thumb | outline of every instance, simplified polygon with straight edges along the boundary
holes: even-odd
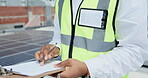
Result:
[[[57,68],[62,67],[70,66],[70,59],[69,59],[67,60],[66,60],[57,64],[55,64],[56,69]]]

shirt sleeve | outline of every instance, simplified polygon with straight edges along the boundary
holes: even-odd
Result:
[[[116,47],[110,52],[104,55],[100,55],[94,58],[90,59],[86,61],[85,62],[87,66],[91,76],[91,78],[119,78],[127,74],[131,71],[138,70],[136,69],[140,68],[146,59],[148,54],[148,48],[147,50],[148,45],[147,32],[147,7],[146,0],[118,0],[120,1],[117,14],[116,21],[116,38],[119,42],[118,46]]]
[[[59,21],[55,13],[54,20],[54,32],[52,40],[49,44],[56,44],[57,42],[57,47],[61,48],[60,47],[61,41],[60,30]]]

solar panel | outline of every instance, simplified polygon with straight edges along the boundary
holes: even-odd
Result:
[[[0,47],[0,50],[4,50],[5,48],[4,47]]]
[[[48,43],[52,40],[45,40],[47,41],[37,42],[37,43],[41,45],[49,44]]]
[[[39,51],[40,49],[41,48],[37,49],[36,49],[26,52],[26,54],[29,54],[34,56],[35,52]]]
[[[2,47],[14,48],[17,47],[27,45],[27,43],[18,43],[17,41],[17,43],[5,45],[2,45]],[[15,46],[14,47],[14,45],[15,45]]]
[[[0,37],[0,65],[5,66],[16,64],[22,62],[35,60],[34,57],[34,53],[38,51],[41,47],[42,46],[49,43],[49,41],[51,41],[53,34],[53,32],[51,31],[46,31],[30,30],[27,30],[23,31],[15,32],[15,34],[12,34],[1,36]]]
[[[14,56],[7,57],[0,59],[0,64],[3,66],[13,65],[18,63],[26,61],[30,59],[33,59],[34,57],[30,55],[23,53],[22,54],[12,55]]]
[[[18,53],[18,51],[10,50],[7,50],[0,52],[0,57],[6,56],[12,54]]]
[[[15,48],[12,50],[19,51],[20,52],[29,50],[37,48],[40,48],[42,46],[34,45],[28,45],[26,46]]]
[[[16,43],[16,41],[7,41],[5,42],[1,42],[0,45],[4,45],[9,44]]]

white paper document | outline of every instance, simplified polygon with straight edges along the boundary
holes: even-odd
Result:
[[[33,61],[31,62],[27,62],[23,63],[10,66],[3,67],[9,70],[12,68],[12,71],[16,73],[17,74],[19,74],[29,76],[33,76],[37,75],[51,71],[62,69],[63,68],[56,68],[55,69],[54,64],[56,64],[60,62],[62,61],[51,61],[44,65],[45,66],[40,66],[40,65],[37,61]]]

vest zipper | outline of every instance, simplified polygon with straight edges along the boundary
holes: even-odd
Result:
[[[71,38],[69,50],[69,58],[72,58],[72,53],[73,47],[73,43],[75,32],[75,25],[73,25],[73,11],[72,4],[72,0],[70,0],[71,12],[71,27],[72,25],[71,29],[72,27],[71,32]]]
[[[77,12],[75,20],[75,24],[73,26],[73,9],[72,0],[70,0],[71,10],[71,27],[72,25],[71,29],[72,27],[71,32],[71,38],[69,50],[69,58],[72,58],[73,48],[73,46],[75,34],[76,22],[78,14],[79,9],[83,1],[83,0],[82,1],[79,6]]]
[[[116,36],[116,30],[115,23],[117,11],[118,10],[119,0],[117,0],[117,1],[114,14],[113,19],[113,27],[114,33]],[[116,48],[119,43],[119,41],[117,41],[116,37],[115,40],[115,46]]]

